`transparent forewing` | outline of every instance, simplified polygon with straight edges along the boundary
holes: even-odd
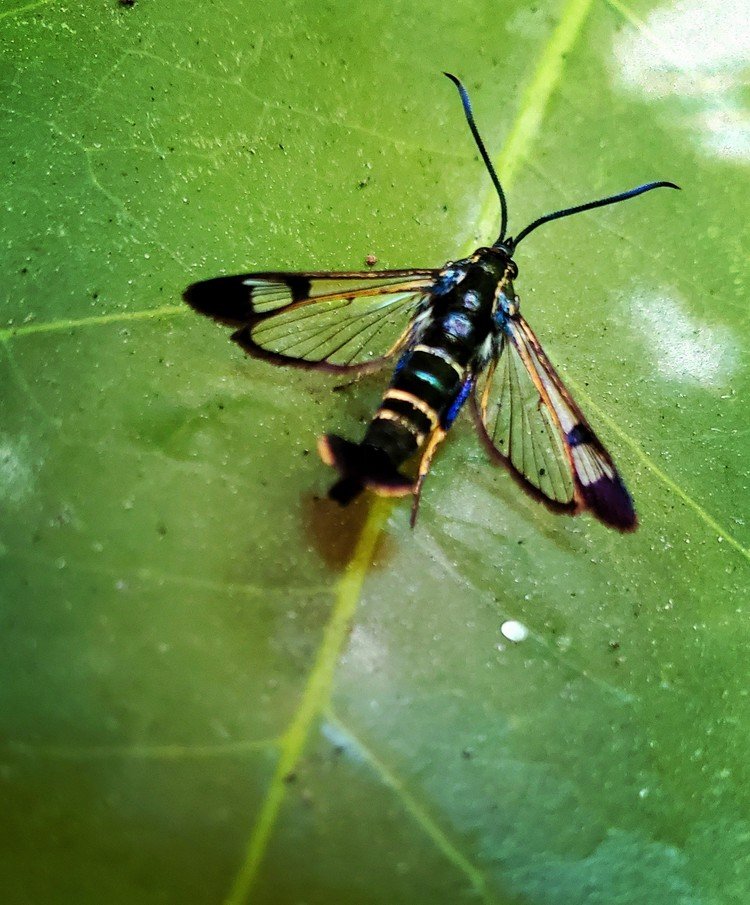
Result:
[[[347,368],[371,364],[395,351],[408,326],[414,311],[423,294],[423,289],[368,295],[356,295],[319,300],[315,304],[299,308],[290,306],[259,320],[246,331],[253,344],[267,351],[284,357],[314,363],[324,363],[330,366]]]
[[[381,361],[401,346],[416,308],[428,294],[437,274],[435,270],[409,270],[347,273],[262,273],[220,278],[192,285],[185,294],[186,300],[196,309],[223,322],[241,327],[232,337],[249,353],[282,363],[335,370],[367,370],[377,367]]]
[[[478,380],[475,399],[481,430],[496,455],[513,469],[526,486],[541,494],[554,506],[575,510],[588,509],[603,522],[622,531],[632,531],[638,524],[632,500],[612,460],[563,384],[530,328],[520,315],[516,314],[504,323],[496,359]]]
[[[485,438],[502,461],[513,469],[523,482],[552,502],[563,508],[575,508],[575,487],[564,441],[550,408],[544,402],[515,342],[506,334],[499,337],[499,350],[496,359],[478,379],[474,396]]]
[[[634,530],[638,524],[632,500],[610,455],[594,433],[582,412],[571,396],[544,352],[530,327],[519,314],[508,323],[508,336],[526,365],[539,391],[541,404],[552,414],[559,429],[575,484],[575,497],[578,508],[588,508],[606,524],[624,531]]]
[[[266,314],[294,303],[308,303],[327,299],[346,298],[360,294],[379,294],[403,287],[430,286],[438,275],[436,270],[404,270],[400,271],[375,271],[342,273],[320,272],[292,273],[267,273],[249,274],[242,278],[244,284],[252,294],[253,311],[257,314]]]

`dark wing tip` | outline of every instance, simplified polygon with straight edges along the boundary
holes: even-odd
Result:
[[[603,477],[589,485],[580,487],[585,506],[598,518],[607,525],[623,532],[632,532],[637,528],[638,522],[632,499],[624,484],[617,474],[613,478]]]
[[[183,300],[199,313],[229,326],[240,326],[246,324],[252,316],[253,312],[251,301],[252,291],[244,282],[242,277],[234,276],[222,276],[194,283],[187,287],[183,293]]]

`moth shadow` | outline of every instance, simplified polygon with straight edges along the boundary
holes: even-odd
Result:
[[[369,515],[373,499],[368,493],[363,493],[347,506],[342,506],[325,496],[306,494],[302,501],[303,534],[310,539],[311,544],[328,568],[337,573],[343,572],[352,560]],[[384,568],[390,563],[396,552],[395,541],[384,531],[378,538],[368,567],[375,569]]]

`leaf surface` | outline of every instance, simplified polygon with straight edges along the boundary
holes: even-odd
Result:
[[[747,220],[738,209],[747,181],[745,57],[735,37],[744,26],[733,4],[501,3],[425,4],[178,2],[80,5],[42,2],[0,4],[3,171],[0,466],[3,648],[0,699],[4,785],[2,900],[16,903],[456,903],[734,903],[748,900],[747,547]],[[495,237],[497,206],[443,68],[460,74],[471,91],[476,117],[509,194],[512,232],[547,212],[660,178],[684,187],[549,225],[520,246],[517,286],[527,318],[629,482],[642,524],[636,535],[620,536],[587,518],[554,517],[487,461],[467,419],[457,422],[427,481],[417,530],[409,531],[407,505],[364,501],[342,512],[323,499],[331,475],[313,452],[320,432],[359,436],[388,377],[368,378],[334,393],[335,379],[252,361],[179,301],[186,284],[223,273],[278,269],[359,269],[371,252],[382,267],[436,267]]]

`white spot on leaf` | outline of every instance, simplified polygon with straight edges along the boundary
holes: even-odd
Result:
[[[528,637],[529,631],[527,627],[521,622],[514,620],[508,620],[501,625],[501,633],[509,640],[516,643],[523,641]]]

